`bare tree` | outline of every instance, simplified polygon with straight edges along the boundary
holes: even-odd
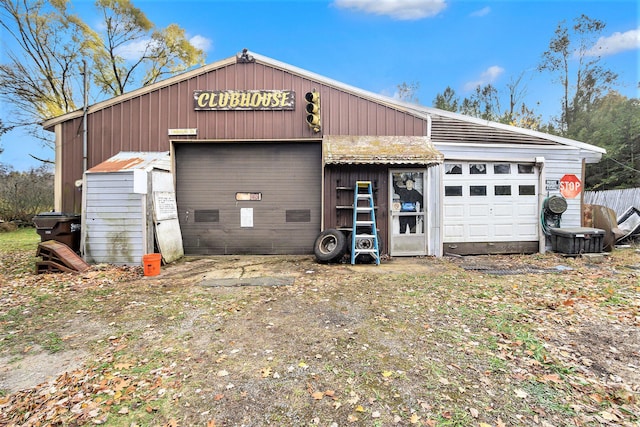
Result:
[[[396,87],[398,91],[397,94],[398,99],[407,102],[418,104],[419,100],[415,93],[419,90],[420,84],[417,82],[413,82],[409,84],[404,82]]]
[[[33,217],[41,212],[52,210],[54,202],[53,175],[45,166],[25,172],[18,172],[14,171],[0,170],[0,218],[6,221],[19,221],[27,223],[31,223]]]
[[[93,77],[103,95],[116,96],[128,90],[146,85],[204,62],[204,53],[190,44],[183,30],[176,25],[171,25],[164,29],[156,29],[140,9],[134,7],[129,0],[96,0],[96,6],[103,16],[106,30],[104,34],[96,32],[69,10],[70,0],[0,0],[0,23],[17,47],[6,51],[8,61],[0,65],[0,100],[13,107],[17,119],[10,126],[25,126],[33,136],[42,137],[40,122],[78,109],[82,102],[84,85],[81,71],[83,59],[93,59],[90,69],[95,70]],[[45,135],[45,141],[52,147],[51,135]]]

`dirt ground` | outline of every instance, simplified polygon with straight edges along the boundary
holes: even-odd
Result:
[[[563,426],[568,425],[638,425],[640,382],[640,267],[637,250],[630,248],[619,255],[600,258],[566,258],[553,254],[545,255],[386,259],[380,265],[320,264],[308,256],[264,256],[187,258],[163,268],[159,276],[144,277],[139,270],[99,266],[82,275],[4,276],[12,282],[2,285],[3,328],[0,350],[0,408],[8,426],[29,412],[31,426],[47,417],[34,415],[46,407],[53,418],[76,424],[141,425],[428,425],[523,425]],[[63,411],[53,403],[68,399],[83,404]],[[23,407],[26,396],[33,404]]]
[[[320,273],[325,276],[350,271],[357,272],[364,269],[372,272],[368,266],[352,265],[328,266],[319,264],[310,257],[253,257],[228,257],[190,258],[174,264],[162,267],[160,275],[155,277],[144,277],[137,279],[145,283],[169,280],[176,284],[187,285],[239,287],[246,286],[276,286],[280,284],[291,284],[297,278]],[[65,328],[69,349],[60,352],[50,353],[43,349],[33,348],[25,355],[16,360],[12,357],[0,357],[0,389],[11,392],[34,387],[44,382],[51,381],[63,373],[80,367],[89,355],[84,347],[85,343],[98,339],[111,329],[108,325],[82,319],[70,319]],[[398,258],[391,261],[387,261],[376,268],[373,272],[381,274],[437,274],[438,268],[423,262],[417,262],[412,258]],[[130,286],[136,287],[136,280],[130,282]]]

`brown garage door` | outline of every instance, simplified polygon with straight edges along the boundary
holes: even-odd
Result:
[[[176,193],[179,217],[183,238],[185,254],[308,254],[313,252],[313,243],[320,230],[321,188],[321,145],[317,143],[183,143],[175,145],[176,171]]]

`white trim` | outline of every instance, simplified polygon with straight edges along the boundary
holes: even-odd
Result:
[[[490,144],[474,143],[464,143],[440,142],[431,140],[434,146],[445,146],[458,148],[463,147],[482,148],[480,149],[493,148],[497,148],[502,149],[506,148],[529,149],[545,151],[552,150],[580,150],[576,147],[572,147],[553,145],[542,145],[533,143],[529,144],[516,144],[510,143],[500,144],[494,143]]]
[[[54,131],[55,132],[54,173],[54,210],[58,212],[62,210],[62,202],[63,186],[62,173],[63,169],[62,144],[62,124],[56,124]],[[82,190],[84,194],[84,185]]]

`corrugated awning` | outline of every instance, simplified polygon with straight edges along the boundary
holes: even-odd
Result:
[[[416,164],[425,165],[442,163],[444,156],[433,145],[428,137],[424,136],[354,136],[330,135],[323,138],[323,160],[325,164]]]

